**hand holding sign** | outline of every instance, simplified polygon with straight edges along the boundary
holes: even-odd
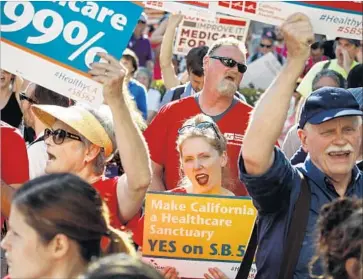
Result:
[[[210,274],[206,274],[203,276],[207,279],[228,279],[227,277],[220,269],[216,268],[209,268],[208,270],[212,276],[208,275]]]
[[[291,15],[282,26],[281,30],[282,30],[288,51],[288,58],[299,59],[305,63],[306,59],[309,57],[310,51],[310,45],[314,40],[314,35],[313,31],[312,26],[308,17],[301,13],[296,13]]]
[[[164,267],[161,272],[162,276],[166,279],[179,279],[178,274],[178,273],[174,267]]]
[[[122,91],[124,79],[127,73],[127,69],[113,57],[105,53],[98,53],[97,55],[102,58],[102,60],[107,62],[100,62],[91,64],[92,69],[88,72],[93,76],[92,79],[103,84],[103,92],[104,100],[109,104],[119,100],[123,96]]]

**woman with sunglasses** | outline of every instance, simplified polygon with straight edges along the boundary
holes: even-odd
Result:
[[[46,164],[45,173],[51,173],[68,172],[78,175],[96,188],[106,202],[111,213],[111,225],[117,228],[121,228],[139,211],[151,179],[150,161],[146,144],[136,124],[130,111],[126,96],[127,92],[127,85],[123,82],[127,71],[116,59],[107,54],[99,53],[100,57],[109,63],[93,63],[90,73],[95,81],[103,83],[103,91],[104,99],[108,106],[104,105],[99,110],[83,105],[77,105],[66,108],[49,105],[33,105],[32,110],[39,120],[48,127],[43,134],[47,146],[48,160]],[[106,163],[111,159],[117,149],[119,153],[125,173],[121,177],[105,178],[104,173]],[[128,224],[128,228],[132,230],[132,224]]]
[[[178,132],[177,147],[180,157],[180,170],[185,176],[179,181],[179,187],[169,191],[172,192],[190,194],[209,194],[225,196],[233,196],[235,195],[224,187],[229,183],[227,161],[228,163],[227,150],[227,144],[226,140],[216,124],[209,116],[203,114],[199,114],[187,120],[186,120]],[[227,277],[217,268],[206,270],[205,278],[222,279]],[[139,222],[139,227],[134,236],[134,241],[142,247],[142,236],[144,228],[143,223],[143,217]],[[164,267],[163,272],[164,278],[169,279],[178,278],[176,268],[168,267]]]
[[[1,243],[1,247],[6,251],[5,255],[9,265],[9,278],[16,279],[60,278],[65,279],[74,278],[83,273],[91,260],[105,254],[118,253],[125,253],[135,257],[136,253],[126,233],[116,230],[109,225],[109,216],[107,207],[98,193],[93,187],[77,176],[70,174],[52,174],[36,178],[24,184],[15,194],[12,203],[9,224],[9,230]],[[105,243],[101,246],[101,240]]]

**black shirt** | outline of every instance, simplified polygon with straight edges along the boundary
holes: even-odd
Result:
[[[22,112],[19,105],[14,92],[13,92],[10,97],[7,104],[5,106],[0,112],[1,112],[1,120],[14,127],[18,128],[21,122],[22,118]]]

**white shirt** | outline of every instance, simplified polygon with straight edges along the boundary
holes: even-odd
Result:
[[[47,149],[44,140],[40,140],[42,141],[39,141],[29,145],[27,150],[28,154],[29,168],[29,178],[32,179],[40,176],[45,174],[45,170],[47,159],[48,161],[48,156],[46,150]],[[44,132],[43,132],[38,135],[38,136],[36,140],[43,136]]]
[[[153,111],[157,112],[159,110],[159,106],[161,97],[161,93],[157,90],[152,88],[150,88],[147,95],[147,107],[148,111]]]

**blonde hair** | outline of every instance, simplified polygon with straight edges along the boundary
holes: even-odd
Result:
[[[212,118],[204,114],[199,114],[192,117],[185,121],[179,131],[181,131],[184,127],[189,126],[196,126],[202,122],[206,122],[211,123],[213,127],[205,129],[189,129],[181,133],[180,132],[176,142],[177,146],[177,150],[180,156],[180,177],[182,177],[177,186],[184,187],[189,186],[190,182],[188,178],[183,174],[181,166],[182,166],[182,161],[181,159],[182,153],[181,149],[183,144],[187,139],[194,138],[203,138],[217,151],[220,156],[227,151],[227,142],[225,138],[218,127],[215,123]],[[230,184],[229,177],[228,168],[224,167],[222,169],[222,187],[226,188],[230,188],[229,185]]]

